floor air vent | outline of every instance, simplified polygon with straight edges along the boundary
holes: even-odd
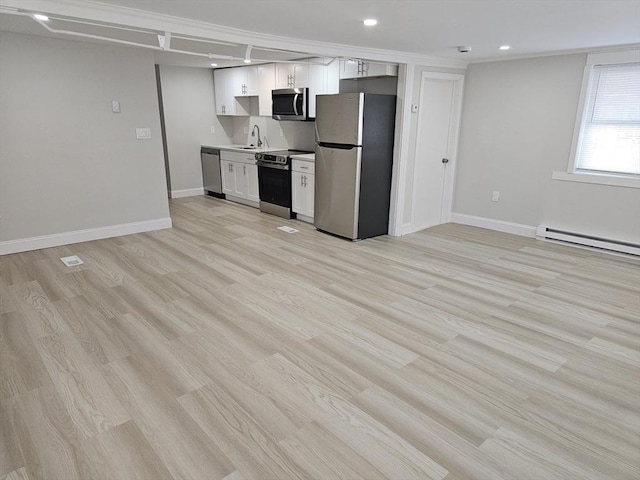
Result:
[[[618,252],[640,256],[640,245],[631,243],[608,239],[572,232],[555,229],[543,225],[537,226],[536,235],[537,239],[544,239],[585,246],[606,250]]]

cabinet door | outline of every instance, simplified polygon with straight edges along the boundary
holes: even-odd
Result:
[[[222,179],[223,193],[231,195],[236,195],[237,190],[236,186],[236,182],[234,168],[234,163],[226,160],[221,160],[221,169]]]
[[[259,201],[259,192],[258,173],[258,169],[257,165],[253,164],[244,164],[243,167],[244,167],[243,171],[245,174],[245,179],[246,191],[247,199],[257,202]]]
[[[361,76],[360,74],[361,70],[361,61],[357,60],[341,60],[340,78],[343,79],[357,78]]]
[[[243,79],[244,83],[244,96],[257,96],[259,91],[258,66],[247,66],[241,68],[244,72],[242,79]]]
[[[275,80],[277,89],[289,88],[293,88],[293,80],[295,72],[294,68],[294,64],[287,64],[277,63],[275,67]]]
[[[313,218],[314,214],[314,206],[315,184],[315,175],[307,174],[303,174],[303,179],[305,195],[305,211],[304,215]]]
[[[316,95],[322,94],[326,93],[327,81],[327,68],[322,65],[308,65],[308,78],[307,78],[309,90],[309,110],[308,114],[310,118],[315,118],[316,114]]]
[[[275,64],[267,64],[257,66],[259,115],[271,117],[272,115],[272,90],[276,88],[275,73]]]
[[[246,164],[237,162],[232,162],[233,172],[234,170],[235,186],[235,195],[242,198],[247,198],[247,192],[246,169]]]
[[[304,187],[303,173],[293,171],[292,174],[292,211],[298,213],[302,215],[306,215],[305,210],[305,203],[306,199]]]
[[[310,86],[310,81],[309,64],[294,64],[293,67],[293,84],[295,88],[302,88]]]
[[[214,92],[216,107],[216,115],[227,115],[227,109],[229,106],[227,100],[227,78],[228,74],[226,69],[218,69],[213,71],[214,81]]]

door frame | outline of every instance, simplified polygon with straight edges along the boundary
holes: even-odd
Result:
[[[411,224],[403,226],[402,234],[412,233],[425,227],[415,225],[416,191],[415,179],[419,160],[418,156],[420,143],[420,132],[424,120],[422,104],[424,99],[424,92],[423,85],[425,80],[441,80],[453,82],[453,92],[451,104],[448,145],[447,147],[449,159],[445,172],[441,213],[441,223],[451,222],[457,163],[457,159],[464,81],[464,74],[459,74],[432,72],[424,71],[421,75],[420,84],[419,107],[414,148],[414,159],[411,180]]]

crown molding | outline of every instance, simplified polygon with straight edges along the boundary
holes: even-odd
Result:
[[[472,64],[488,63],[502,61],[523,60],[544,57],[561,56],[565,55],[578,54],[612,53],[621,51],[634,50],[640,49],[640,44],[625,44],[621,45],[606,46],[587,48],[573,49],[549,52],[540,52],[528,54],[516,55],[511,55],[508,57],[499,57],[499,56],[476,60],[471,60],[467,63]]]
[[[47,14],[52,17],[56,16],[67,17],[152,30],[228,42],[305,53],[315,56],[344,57],[354,57],[387,62],[412,64],[437,67],[465,69],[469,62],[430,56],[400,51],[380,49],[308,40],[260,33],[219,25],[124,7],[115,6],[87,0],[58,0],[54,2],[50,0],[0,0],[0,8],[4,9]]]

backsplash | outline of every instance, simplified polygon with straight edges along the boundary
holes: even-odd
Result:
[[[315,122],[282,121],[282,122],[274,120],[268,117],[256,116],[248,117],[235,117],[233,121],[233,143],[246,145],[253,144],[257,144],[257,138],[250,136],[254,125],[258,125],[264,146],[269,147],[283,149],[295,149],[315,151]]]

